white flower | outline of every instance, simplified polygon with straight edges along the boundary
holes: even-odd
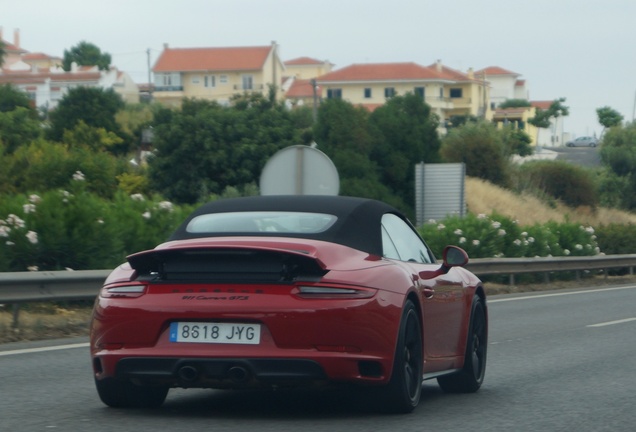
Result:
[[[1,225],[0,226],[0,237],[9,237],[9,234],[11,230],[11,228],[7,226]]]
[[[29,201],[33,204],[37,204],[41,201],[41,197],[35,194],[31,194],[29,197]]]
[[[69,267],[65,267],[65,270],[68,271],[73,271],[75,270]]]
[[[461,237],[459,240],[459,243],[462,244],[466,242],[466,238],[465,237]]]
[[[135,201],[144,201],[144,198],[142,194],[138,193],[130,195],[130,198]]]
[[[84,174],[80,171],[76,171],[73,175],[73,180],[80,181],[84,181],[85,179],[85,178]]]
[[[38,242],[38,236],[36,232],[32,231],[28,231],[26,235],[25,235],[29,241],[33,244],[37,244]]]
[[[9,214],[6,221],[9,224],[19,228],[24,228],[25,224],[24,220],[13,214]]]
[[[535,240],[534,237],[528,237],[527,241],[530,243],[534,243]]]
[[[457,235],[461,236],[463,233],[464,232],[460,229],[456,229],[454,232],[455,235]]]
[[[428,223],[432,224],[436,223],[436,220],[434,219],[430,219],[429,218]]]
[[[570,250],[566,249],[563,250],[565,251],[563,251],[565,255],[570,255],[571,251],[570,253]]]
[[[146,211],[146,212],[142,214],[142,217],[146,219],[150,219],[151,215],[152,214],[148,211]]]
[[[503,229],[499,229],[497,234],[500,236],[504,236],[506,235],[506,231]]]
[[[24,204],[23,206],[23,210],[25,214],[27,214],[32,213],[36,211],[36,206],[33,204]]]
[[[513,241],[514,244],[518,246],[522,245],[521,244],[521,240],[517,239]]]
[[[598,255],[600,254],[600,249],[599,247],[595,247],[595,250],[594,248],[596,255]]]
[[[438,231],[439,229],[440,231],[445,229],[446,228],[445,225],[441,224],[438,224],[437,227]]]
[[[474,246],[478,246],[480,245],[480,241],[477,239],[476,239],[472,241],[472,243]]]
[[[8,246],[14,246],[15,244],[14,242],[10,241],[6,241],[5,245],[6,244]]]
[[[102,218],[98,218],[97,221],[98,224],[104,224],[104,220]]]
[[[528,233],[524,231],[524,232],[521,233],[521,236],[526,237],[528,236]]]
[[[576,244],[575,247],[576,250],[582,250],[583,248],[584,247],[580,244]]]
[[[171,202],[167,201],[163,201],[159,203],[158,206],[160,210],[165,210],[171,212],[173,211],[173,205]]]
[[[499,229],[501,227],[501,223],[497,221],[493,221],[495,222],[492,222],[492,227],[495,229]]]
[[[480,219],[485,219],[488,217],[485,214],[481,213],[482,214],[478,214],[477,218]]]
[[[32,272],[37,271],[39,270],[38,266],[29,266],[28,265],[27,270]]]
[[[590,226],[589,226],[585,228],[585,231],[589,233],[590,234],[594,234],[595,232],[594,228]]]

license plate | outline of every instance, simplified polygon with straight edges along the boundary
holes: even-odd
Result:
[[[170,342],[177,342],[210,343],[235,344],[260,344],[260,324],[220,323],[196,322],[173,322],[170,326]]]

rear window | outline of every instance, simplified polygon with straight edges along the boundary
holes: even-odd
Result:
[[[222,233],[283,233],[304,234],[321,233],[330,228],[337,220],[337,216],[320,213],[294,212],[284,212],[268,211],[266,212],[239,212],[204,214],[193,218],[185,228],[188,233],[202,234],[207,233],[211,234]]]

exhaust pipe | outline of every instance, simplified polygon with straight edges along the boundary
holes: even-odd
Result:
[[[180,379],[186,382],[193,382],[198,378],[199,374],[198,370],[195,367],[191,366],[184,366],[179,369],[177,373]]]
[[[244,367],[240,366],[233,366],[228,370],[227,375],[230,380],[236,383],[243,383],[248,381],[250,373]]]

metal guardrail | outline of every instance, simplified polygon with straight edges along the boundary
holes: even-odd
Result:
[[[97,296],[102,285],[111,270],[88,270],[84,271],[15,272],[0,273],[0,304],[10,304],[30,302],[52,301],[92,300]],[[479,276],[488,275],[511,275],[511,283],[514,283],[514,275],[525,273],[542,273],[547,274],[551,272],[595,270],[617,268],[629,268],[631,275],[636,264],[636,254],[623,255],[591,256],[582,257],[536,258],[503,258],[471,259],[466,268]]]

